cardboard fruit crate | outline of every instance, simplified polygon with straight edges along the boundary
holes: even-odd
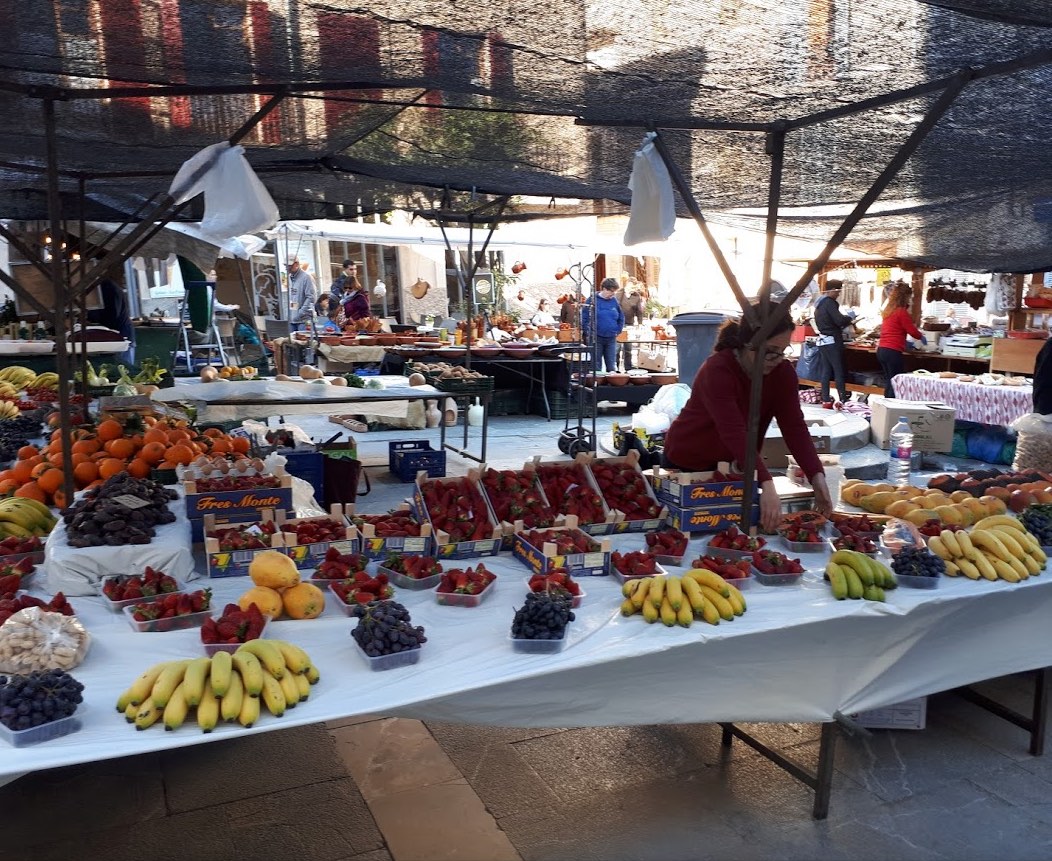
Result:
[[[330,548],[335,548],[340,554],[345,555],[360,552],[360,541],[356,527],[351,523],[346,509],[351,507],[335,502],[330,508],[330,515],[324,516],[297,518],[287,518],[283,511],[277,514],[278,523],[283,535],[283,548],[301,570],[311,570],[321,564]],[[295,531],[286,531],[286,527],[323,520],[335,520],[346,528],[346,537],[341,539],[300,544]]]
[[[562,469],[580,469],[587,486],[599,497],[603,515],[602,520],[591,523],[582,523],[578,517],[577,528],[590,535],[607,535],[613,533],[617,517],[616,513],[612,512],[602,498],[602,494],[587,466],[590,456],[582,452],[572,461],[542,461],[539,456],[526,463],[525,469],[533,468],[539,472],[541,468],[552,467]],[[562,513],[559,505],[552,505],[557,512]]]
[[[550,504],[536,471],[531,464],[527,464],[522,470],[506,470],[515,474],[517,478],[530,481],[532,490],[538,497],[542,505],[552,512],[552,522],[548,526],[565,525],[565,516],[558,514]],[[511,550],[513,545],[512,539],[514,534],[528,528],[521,519],[509,520],[504,519],[499,522],[503,537],[502,550]],[[497,507],[494,503],[493,494],[482,481],[482,490],[496,517]],[[487,465],[483,464],[479,467],[480,475],[484,477]]]
[[[213,578],[240,576],[247,576],[249,567],[257,554],[266,550],[278,550],[284,553],[284,539],[279,529],[270,535],[261,535],[261,540],[266,541],[268,546],[261,548],[230,550],[221,549],[219,541],[216,537],[208,537],[208,533],[216,529],[238,524],[231,523],[210,514],[199,520],[203,536],[208,577]],[[277,512],[271,508],[261,512],[249,522],[261,524],[268,521],[277,523]]]
[[[668,509],[658,500],[650,483],[641,469],[639,452],[634,450],[623,456],[600,458],[587,454],[581,456],[591,474],[596,487],[601,487],[592,470],[596,464],[608,464],[633,472],[646,490],[649,501],[658,510],[654,516],[641,519],[628,520],[624,513],[614,508],[611,500],[604,498],[604,502],[615,516],[614,535],[630,532],[643,532],[659,528],[665,521]]]
[[[740,505],[744,495],[745,479],[728,481],[714,480],[716,472],[726,474],[732,472],[730,463],[718,463],[716,471],[684,472],[654,467],[651,473],[651,482],[659,499],[683,509],[698,508],[706,508],[733,503]],[[756,489],[754,498],[758,498],[759,492],[758,483],[754,482]]]
[[[214,514],[229,517],[244,517],[260,514],[264,509],[279,510],[291,510],[293,506],[291,475],[285,474],[280,477],[281,486],[274,488],[212,492],[198,492],[196,481],[190,480],[184,482],[187,515],[191,520],[203,518],[207,514]]]
[[[685,533],[702,532],[718,532],[732,525],[742,527],[741,503],[713,505],[707,508],[682,508],[671,504],[667,506],[668,511],[666,522]],[[759,505],[753,505],[748,526],[755,525],[759,520]]]
[[[440,559],[461,559],[495,555],[500,552],[503,534],[482,487],[478,470],[473,469],[464,477],[430,478],[423,472],[418,474],[413,487],[412,506],[417,519],[430,525],[433,533],[433,555]],[[448,533],[436,527],[424,499],[422,488],[424,482],[433,482],[440,486],[456,484],[466,478],[480,495],[488,520],[485,537],[455,542]]]
[[[428,555],[432,552],[433,537],[431,524],[424,520],[420,525],[420,536],[385,536],[377,535],[375,525],[370,523],[355,524],[358,531],[361,547],[360,552],[369,560],[383,560],[390,553],[397,553],[403,555]],[[355,506],[350,504],[345,506],[345,512],[353,523],[355,515]],[[416,516],[408,503],[402,503],[397,510]]]
[[[594,548],[586,552],[559,554],[555,542],[548,542],[539,547],[533,545],[525,537],[527,533],[521,532],[514,535],[512,552],[514,557],[535,574],[544,574],[556,568],[564,568],[572,577],[597,576],[606,576],[610,570],[610,542],[608,538],[599,539],[582,531],[576,526],[574,517],[571,515],[567,517],[567,525],[560,527],[551,527],[542,531],[566,532],[587,539]]]

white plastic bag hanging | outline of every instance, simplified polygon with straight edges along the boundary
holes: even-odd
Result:
[[[624,235],[624,244],[628,246],[650,241],[664,241],[674,232],[676,219],[674,193],[668,170],[653,142],[657,134],[650,132],[645,135],[643,144],[635,154],[632,170],[628,185],[632,193],[630,219]]]
[[[223,142],[205,148],[184,163],[171,184],[169,193],[179,204],[203,192],[205,196],[205,215],[200,224],[201,231],[223,242],[234,237],[273,227],[278,218],[277,206],[245,158],[243,147]],[[195,175],[203,169],[202,175],[194,179]]]

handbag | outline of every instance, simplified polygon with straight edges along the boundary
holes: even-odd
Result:
[[[820,369],[820,352],[815,338],[806,338],[801,349],[801,354],[796,365],[796,371],[798,379],[815,379]]]
[[[371,484],[360,460],[353,456],[355,450],[354,441],[351,439],[345,442],[328,441],[318,445],[317,449],[323,456],[323,464],[325,507],[330,509],[333,504],[354,504],[358,495],[364,496],[371,492]],[[359,490],[359,486],[363,478],[365,483],[365,491]]]

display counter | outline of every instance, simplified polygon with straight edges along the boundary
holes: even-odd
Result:
[[[896,397],[904,400],[941,402],[955,408],[955,419],[986,424],[1008,426],[1017,419],[1033,412],[1033,386],[986,385],[976,382],[964,382],[954,379],[928,375],[901,374],[895,376],[893,382]]]
[[[905,351],[903,355],[905,371],[910,372],[914,370],[923,369],[934,372],[951,371],[968,375],[977,375],[988,371],[990,367],[990,358],[978,359],[947,355],[937,352]],[[845,349],[845,370],[849,379],[848,390],[869,394],[883,394],[883,386],[849,382],[853,374],[866,375],[880,375],[882,371],[876,356],[876,345],[870,346],[858,344],[846,344]],[[820,381],[809,378],[800,380],[801,385],[818,386]]]

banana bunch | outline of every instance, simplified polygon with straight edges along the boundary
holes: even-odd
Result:
[[[1007,515],[995,515],[980,520],[970,533],[944,530],[937,536],[929,537],[929,548],[945,561],[947,574],[951,576],[962,574],[970,579],[1003,580],[1014,583],[1038,575],[1043,571],[1047,558],[1036,538],[1026,530],[1018,520]]]
[[[21,538],[27,538],[35,535],[41,537],[48,535],[53,529],[57,521],[47,506],[34,499],[16,497],[0,498],[0,537],[14,536]]]
[[[46,372],[37,375],[25,386],[28,388],[57,390],[59,379],[57,374],[53,372]]]
[[[7,400],[0,400],[0,420],[13,419],[18,417],[21,413],[19,408],[13,403]]]
[[[0,369],[0,382],[7,382],[13,385],[18,390],[26,388],[38,376],[36,372],[23,366],[13,365]]]
[[[833,596],[838,600],[851,599],[861,599],[884,602],[887,590],[897,588],[897,582],[892,571],[882,563],[864,554],[848,550],[838,550],[832,556],[825,569],[825,577],[830,583]]]
[[[18,398],[19,393],[15,386],[8,382],[0,381],[0,398]]]
[[[628,616],[640,613],[649,624],[660,620],[667,626],[681,625],[688,628],[696,617],[714,626],[722,620],[731,621],[745,612],[746,604],[741,592],[714,572],[697,569],[680,576],[668,574],[627,580],[621,589],[625,599],[621,606],[621,615]]]
[[[236,722],[250,728],[259,718],[262,704],[272,715],[279,716],[310,695],[310,686],[321,678],[308,654],[299,647],[284,640],[258,639],[243,644],[233,653],[219,651],[210,657],[162,662],[143,673],[117,700],[116,707],[137,730],[144,730],[160,721],[167,731],[174,731],[184,724],[193,709],[196,723],[205,734],[211,732],[220,720]]]

